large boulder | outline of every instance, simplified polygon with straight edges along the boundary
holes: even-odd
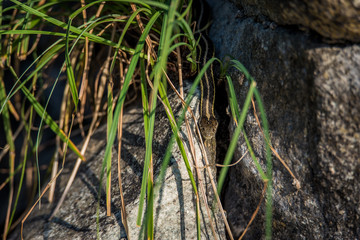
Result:
[[[223,58],[229,55],[241,61],[255,79],[265,105],[270,128],[270,134],[273,147],[284,160],[301,184],[300,189],[293,185],[293,178],[277,158],[273,156],[274,170],[273,202],[274,200],[273,239],[355,239],[360,236],[360,84],[360,46],[356,44],[330,44],[321,41],[317,34],[302,31],[297,28],[283,27],[275,23],[247,14],[247,8],[239,9],[229,2],[210,0],[210,4],[214,11],[214,18],[210,34],[215,46],[217,56]],[[224,203],[234,235],[238,237],[244,230],[260,199],[263,183],[250,156],[246,155],[240,163],[230,168],[227,188],[224,194]],[[264,141],[251,108],[245,124],[245,129],[257,157],[264,166],[265,160]],[[260,239],[264,234],[264,207],[262,207],[244,239]],[[232,74],[240,107],[250,86],[239,72],[233,70]],[[272,16],[277,14],[276,8],[263,4],[250,6],[260,12]],[[239,159],[247,150],[244,140],[240,139],[234,159]],[[283,7],[294,3],[284,2],[277,5],[284,13]],[[291,24],[307,24],[304,20],[294,19],[299,22],[287,22]],[[323,5],[323,14],[329,14],[327,5]],[[251,1],[241,1],[245,6]],[[304,14],[303,18],[310,17]]]

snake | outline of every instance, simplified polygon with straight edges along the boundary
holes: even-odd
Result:
[[[205,150],[212,171],[216,174],[216,134],[218,126],[218,121],[214,111],[215,99],[215,91],[216,87],[215,83],[216,79],[214,68],[214,64],[211,64],[202,77],[200,83],[201,92],[200,107],[200,117],[198,121],[200,131],[204,142]],[[197,61],[199,70],[206,64],[209,59],[213,58],[215,54],[215,50],[212,42],[209,38],[207,33],[208,25],[210,21],[209,9],[205,2],[201,0],[195,1],[199,4],[199,8],[194,8],[198,11],[197,26],[195,36],[199,41],[198,47],[199,51]]]

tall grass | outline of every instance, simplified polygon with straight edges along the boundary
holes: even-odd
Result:
[[[20,193],[25,177],[26,168],[37,169],[30,174],[38,191],[38,202],[46,191],[54,188],[56,179],[63,169],[66,152],[68,148],[79,157],[67,187],[53,215],[61,205],[81,163],[86,160],[84,156],[89,139],[104,115],[107,119],[107,144],[99,182],[106,176],[107,214],[111,214],[111,150],[118,132],[122,127],[122,113],[124,106],[134,93],[136,79],[140,79],[140,94],[143,105],[146,151],[142,179],[137,224],[143,226],[144,234],[149,240],[154,238],[153,208],[154,200],[163,182],[175,141],[181,153],[197,200],[196,205],[197,236],[200,240],[200,199],[198,195],[198,187],[190,161],[179,133],[188,105],[192,98],[202,76],[215,59],[211,59],[199,72],[184,101],[184,107],[180,116],[176,118],[170,106],[166,84],[166,75],[169,56],[179,49],[188,53],[187,59],[182,59],[194,70],[196,64],[197,42],[193,34],[191,24],[192,1],[146,1],[134,0],[92,1],[88,3],[82,0],[77,5],[70,7],[70,1],[33,1],[23,2],[11,0],[12,5],[3,8],[4,3],[0,1],[2,10],[0,34],[1,45],[0,92],[0,108],[6,144],[1,150],[0,162],[6,155],[9,159],[8,166],[8,177],[1,186],[0,191],[7,185],[9,189],[8,207],[3,234],[3,240],[13,227]],[[237,126],[224,161],[225,166],[230,163],[241,133],[245,134],[243,127],[251,100],[254,96],[259,106],[266,142],[270,143],[265,111],[255,82],[243,66],[235,60],[230,65],[242,71],[251,84],[241,113],[239,107],[229,74],[227,78],[229,86],[229,101]],[[152,150],[157,101],[158,96],[162,98],[173,134],[161,165],[159,176],[153,176]],[[41,174],[38,156],[44,142],[41,141],[44,128],[49,128],[56,136],[56,147],[53,154],[51,179],[45,189],[40,193],[43,174]],[[251,155],[267,188],[266,197],[266,237],[271,239],[272,175],[271,150],[266,144],[267,170],[263,170],[253,154]],[[63,91],[59,120],[54,119],[49,112],[49,105],[57,84],[62,81],[67,81]],[[81,150],[73,143],[72,127],[77,128],[85,140]],[[217,191],[221,191],[228,167],[224,167],[220,174]],[[87,131],[84,130],[87,109],[91,109],[92,120]],[[19,148],[13,143],[21,132],[27,138]],[[15,197],[14,179],[19,177],[18,191]],[[51,89],[49,96],[45,99],[43,93],[47,88]],[[29,214],[18,217],[23,224]],[[40,126],[34,126],[35,119],[40,119]],[[96,55],[101,55],[100,66]],[[97,67],[95,71],[90,71],[90,66]],[[62,156],[64,160],[61,165],[58,161]],[[33,127],[39,127],[35,135]],[[42,46],[44,40],[50,43]],[[248,147],[251,154],[251,147],[247,140]],[[12,127],[12,118],[16,120]],[[49,199],[53,199],[51,190]],[[56,74],[48,75],[55,70]],[[138,37],[134,44],[134,36]]]

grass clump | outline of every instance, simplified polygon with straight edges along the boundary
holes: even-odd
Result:
[[[76,154],[78,158],[66,190],[55,211],[59,208],[69,188],[84,157],[88,141],[96,128],[106,115],[107,131],[107,145],[101,171],[101,179],[106,176],[107,214],[111,215],[111,150],[118,132],[121,128],[123,107],[136,97],[139,88],[143,104],[146,149],[137,221],[138,225],[145,224],[145,235],[150,239],[154,238],[153,211],[154,197],[161,185],[170,159],[172,146],[176,142],[184,160],[197,201],[196,205],[198,238],[200,239],[200,203],[197,185],[190,162],[179,134],[179,129],[184,120],[186,110],[203,74],[215,58],[211,59],[199,72],[185,100],[184,109],[178,118],[174,117],[167,95],[166,73],[169,65],[169,56],[178,56],[181,51],[182,61],[187,64],[189,71],[196,68],[196,49],[197,41],[193,36],[192,1],[138,1],[134,0],[90,1],[81,0],[77,2],[69,1],[24,1],[10,0],[11,4],[0,1],[0,47],[1,60],[0,65],[0,110],[3,127],[2,132],[5,137],[1,141],[0,163],[5,165],[8,170],[0,189],[8,189],[8,209],[4,222],[3,239],[20,220],[24,221],[28,215],[19,216],[17,209],[25,177],[32,180],[33,184],[27,191],[31,193],[31,200],[38,192],[38,202],[46,191],[50,192],[49,200],[52,201],[56,179],[63,169],[66,153],[68,148]],[[269,143],[268,129],[264,108],[254,80],[240,63],[234,60],[229,64],[244,73],[250,84],[249,92],[244,107],[240,112],[231,84],[231,77],[227,75],[230,92],[229,100],[234,118],[238,124],[226,156],[224,164],[230,164],[240,132],[244,133],[243,126],[253,95],[258,103],[261,114],[265,139]],[[151,160],[157,98],[159,95],[163,101],[173,133],[163,160],[159,176],[154,180]],[[267,186],[267,237],[271,238],[271,151],[267,148],[267,167],[266,174],[258,164],[259,172]],[[50,165],[41,162],[40,157],[46,141],[42,140],[50,130],[54,136],[54,148]],[[79,150],[73,140],[77,133],[84,139],[83,147]],[[56,104],[60,107],[55,115],[50,106],[57,95],[62,95]],[[220,192],[228,167],[224,167],[220,174],[218,192]],[[50,180],[43,191],[40,190],[45,175],[50,176]],[[23,138],[22,144],[15,144],[19,136]],[[8,157],[8,163],[4,164],[4,157]],[[142,215],[146,206],[146,216]]]

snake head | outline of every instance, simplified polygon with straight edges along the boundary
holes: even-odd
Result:
[[[200,118],[199,125],[200,131],[204,139],[208,139],[215,138],[216,133],[218,125],[218,121],[213,117],[208,118],[203,116],[203,117]]]

